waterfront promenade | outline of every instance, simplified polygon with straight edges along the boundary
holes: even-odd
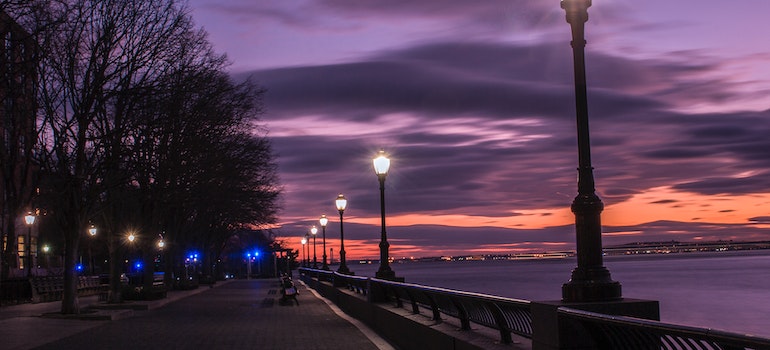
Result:
[[[0,349],[226,349],[392,349],[392,347],[359,322],[348,317],[304,286],[298,283],[300,292],[298,303],[281,303],[278,282],[274,279],[257,280],[238,280],[219,283],[213,288],[204,286],[194,290],[169,292],[168,298],[155,301],[126,303],[135,309],[101,309],[94,313],[65,319],[43,316],[59,309],[60,302],[6,306],[0,307]],[[80,299],[81,306],[100,305],[94,296]]]

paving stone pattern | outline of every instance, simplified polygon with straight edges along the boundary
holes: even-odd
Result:
[[[311,294],[304,286],[300,286],[299,305],[292,302],[280,302],[279,286],[277,280],[244,280],[232,282],[174,302],[158,309],[142,312],[130,318],[107,322],[83,332],[41,346],[36,349],[254,349],[333,349],[337,350],[354,349],[361,350],[378,348],[354,326],[334,313],[324,302]]]

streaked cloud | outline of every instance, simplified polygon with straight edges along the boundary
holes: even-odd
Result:
[[[392,155],[393,166],[386,182],[388,222],[393,254],[430,252],[569,249],[575,240],[569,206],[576,192],[576,151],[574,92],[569,27],[557,2],[491,0],[472,3],[458,0],[394,2],[318,0],[270,1],[257,4],[244,0],[224,3],[195,0],[192,5],[207,18],[234,18],[212,34],[217,47],[231,47],[236,79],[250,78],[267,88],[265,121],[279,159],[281,177],[286,189],[281,236],[297,235],[323,214],[336,214],[332,199],[342,191],[351,201],[345,215],[351,226],[351,256],[376,250],[380,200],[370,158],[381,147]],[[761,42],[745,46],[743,37],[727,43],[690,38],[694,29],[708,30],[698,18],[712,18],[716,13],[689,0],[674,5],[656,0],[643,3],[616,1],[595,4],[590,10],[587,56],[592,152],[598,191],[604,202],[605,242],[683,239],[768,239],[761,227],[770,199],[770,157],[766,156],[770,145],[770,75]],[[683,13],[654,15],[662,5]],[[734,11],[752,19],[750,9],[741,4]],[[770,29],[765,21],[752,24],[759,29]],[[747,24],[728,22],[730,26],[745,28]]]

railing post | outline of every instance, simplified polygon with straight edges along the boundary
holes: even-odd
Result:
[[[388,301],[387,292],[387,287],[382,283],[378,281],[373,281],[370,277],[367,287],[368,291],[367,296],[369,301],[373,303],[384,302]]]
[[[433,297],[429,294],[425,293],[425,297],[429,300],[432,311],[432,320],[441,322],[441,317],[439,308]]]
[[[366,295],[366,299],[368,303],[373,303],[377,300],[376,299],[374,295],[377,293],[373,291],[372,282],[371,278],[367,278],[366,287],[367,292]]]
[[[336,273],[332,276],[332,284],[335,288],[339,288],[340,287],[345,286],[345,282],[344,277]]]
[[[607,315],[628,316],[650,320],[659,320],[659,307],[657,301],[630,299],[625,299],[620,301],[610,302],[576,303],[567,303],[560,301],[538,301],[531,304],[533,336],[532,341],[532,349],[537,350],[552,350],[585,349],[593,345],[592,336],[587,328],[567,317],[560,315],[559,308],[563,307],[599,313]]]
[[[464,305],[453,298],[450,298],[450,300],[458,311],[459,317],[461,324],[461,330],[471,330],[470,319],[467,311]]]
[[[510,329],[506,320],[502,312],[498,306],[492,303],[484,303],[494,318],[499,330],[500,335],[501,339],[501,343],[506,344],[510,344],[513,342]]]
[[[418,304],[416,299],[409,290],[405,290],[405,292],[409,299],[412,307],[412,311],[414,314],[418,314],[420,313]]]

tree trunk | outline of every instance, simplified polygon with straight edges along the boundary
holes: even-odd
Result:
[[[144,299],[152,299],[156,297],[153,289],[154,275],[155,270],[154,267],[154,254],[152,254],[152,249],[146,249],[144,254],[142,254],[141,259],[143,265],[142,269],[143,281],[143,291]],[[151,244],[147,244],[148,246]]]
[[[122,303],[122,290],[120,277],[122,273],[122,256],[116,240],[111,230],[108,233],[109,270],[109,280],[108,303]]]
[[[174,282],[175,271],[174,267],[175,267],[174,263],[176,254],[175,249],[168,244],[167,244],[165,249],[163,253],[162,259],[164,267],[164,284],[167,291],[172,289]]]
[[[8,278],[10,273],[10,268],[17,266],[16,256],[17,244],[16,246],[15,218],[11,215],[5,215],[5,225],[7,229],[6,242],[7,242],[2,252],[2,268],[0,272],[1,279],[4,280]]]
[[[61,311],[62,314],[79,314],[80,312],[77,293],[78,281],[78,277],[76,273],[77,254],[78,250],[79,236],[76,230],[68,229],[65,238],[64,275],[64,288],[62,300]],[[76,231],[73,235],[72,231]]]

